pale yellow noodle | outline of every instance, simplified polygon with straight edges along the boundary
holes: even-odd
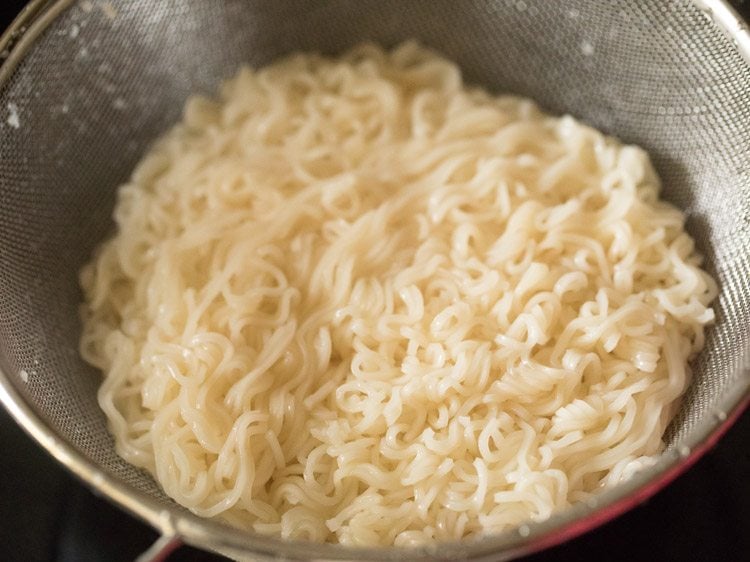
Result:
[[[409,42],[391,51],[363,44],[336,60],[308,54],[294,55],[258,71],[245,68],[223,85],[218,99],[190,98],[180,122],[153,147],[120,191],[115,214],[118,230],[80,274],[86,298],[81,353],[106,374],[98,395],[121,456],[151,472],[169,495],[201,516],[222,518],[235,526],[286,537],[364,545],[405,545],[497,533],[528,520],[540,520],[629,476],[656,456],[675,402],[689,384],[688,360],[700,350],[717,291],[684,231],[682,213],[658,199],[659,183],[646,155],[574,120],[544,115],[531,101],[466,87],[455,64]]]

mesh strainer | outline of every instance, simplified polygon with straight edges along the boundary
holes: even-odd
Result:
[[[0,299],[0,399],[17,420],[60,461],[99,491],[159,529],[165,535],[153,551],[166,550],[181,541],[246,559],[505,559],[564,540],[614,516],[652,494],[700,456],[743,409],[750,384],[750,66],[742,59],[750,54],[750,33],[726,4],[717,0],[513,1],[289,0],[206,2],[202,0],[82,2],[37,0],[31,4],[0,42]],[[667,436],[669,447],[657,465],[591,503],[579,505],[548,520],[475,543],[441,545],[439,550],[356,549],[285,542],[245,533],[196,517],[169,500],[149,476],[118,458],[94,397],[101,375],[82,362],[76,350],[79,333],[77,272],[100,240],[110,232],[115,191],[156,136],[177,120],[186,97],[194,91],[209,93],[244,61],[258,66],[294,49],[337,53],[366,38],[388,46],[414,37],[460,63],[468,82],[533,97],[551,112],[567,112],[650,152],[665,184],[665,196],[688,213],[688,227],[722,289],[716,305],[718,320],[695,367],[695,379]]]

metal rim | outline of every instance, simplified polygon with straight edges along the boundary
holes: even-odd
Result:
[[[0,401],[20,426],[58,461],[88,486],[161,532],[169,549],[182,542],[232,556],[254,555],[277,559],[281,556],[295,560],[404,560],[427,560],[460,558],[466,560],[506,560],[553,546],[582,534],[620,515],[652,496],[685,471],[713,447],[750,404],[750,365],[744,365],[739,381],[723,396],[718,410],[700,423],[679,449],[664,453],[654,466],[635,475],[631,480],[601,494],[592,502],[577,504],[539,523],[533,523],[473,542],[451,542],[411,549],[391,547],[377,548],[353,548],[334,545],[281,540],[235,529],[190,513],[173,513],[151,497],[104,472],[51,429],[21,397],[8,375],[0,368]],[[0,38],[0,91],[4,88],[18,65],[36,40],[54,19],[72,5],[75,0],[32,0]],[[750,65],[750,28],[726,0],[692,0],[731,40],[746,62]]]

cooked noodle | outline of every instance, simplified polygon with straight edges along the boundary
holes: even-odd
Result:
[[[411,42],[389,52],[364,44],[337,61],[310,54],[292,56],[257,72],[246,68],[222,86],[220,99],[190,98],[182,121],[152,149],[120,191],[115,216],[118,230],[81,274],[86,297],[81,354],[106,374],[98,396],[122,458],[151,472],[169,496],[201,516],[218,517],[238,527],[281,536],[358,545],[406,545],[499,532],[528,520],[539,520],[629,476],[661,451],[664,431],[689,380],[688,359],[701,349],[717,287],[700,265],[681,212],[658,199],[659,183],[646,155],[573,120],[544,115],[531,101],[466,87],[456,65]]]

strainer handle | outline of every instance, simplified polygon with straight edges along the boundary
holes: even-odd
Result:
[[[166,561],[170,554],[177,549],[183,544],[180,538],[175,535],[163,534],[145,551],[134,561],[137,562],[162,562]]]

